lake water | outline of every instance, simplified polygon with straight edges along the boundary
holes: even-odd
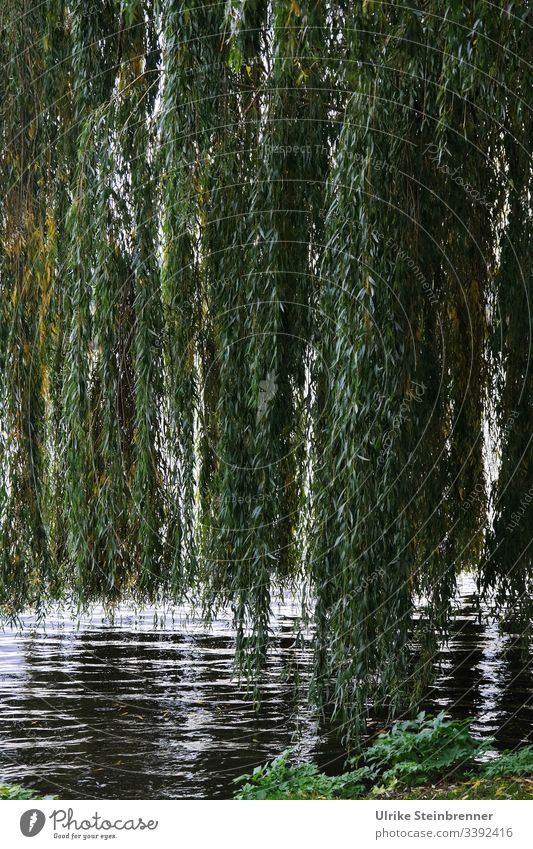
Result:
[[[258,714],[235,679],[233,667],[233,637],[229,617],[216,620],[210,630],[181,610],[162,627],[154,626],[154,612],[123,611],[112,625],[97,612],[78,624],[58,615],[48,617],[45,629],[25,618],[23,631],[0,630],[0,705],[1,715],[0,780],[24,784],[64,798],[222,798],[232,796],[232,779],[293,745],[303,757],[315,759],[328,773],[342,770],[342,752],[333,732],[318,729],[304,697],[310,669],[310,641],[296,647],[293,637],[298,610],[287,603],[276,610],[274,643],[265,674],[264,700]],[[475,716],[475,734],[495,736],[499,749],[533,741],[533,685],[532,656],[522,656],[511,634],[501,634],[495,623],[477,621],[471,579],[463,578],[450,643],[441,649],[435,686],[424,707],[434,712],[446,707],[453,717]]]

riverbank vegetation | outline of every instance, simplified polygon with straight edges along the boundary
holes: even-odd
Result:
[[[512,799],[533,798],[533,746],[526,746],[511,752],[505,752],[489,760],[482,760],[491,744],[489,740],[481,742],[471,735],[469,721],[450,721],[441,714],[433,718],[420,714],[416,720],[395,723],[390,730],[379,735],[359,756],[349,759],[347,771],[343,775],[330,776],[320,772],[316,764],[291,762],[290,751],[286,751],[272,762],[236,779],[238,799],[475,799],[491,798]]]
[[[0,800],[39,800],[54,799],[58,797],[52,795],[42,795],[38,792],[18,785],[0,783]]]

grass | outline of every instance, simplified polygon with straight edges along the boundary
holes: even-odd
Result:
[[[507,777],[499,779],[494,779],[479,777],[453,784],[445,783],[409,789],[368,794],[365,798],[372,799],[433,800],[526,800],[533,799],[533,780],[522,777]]]

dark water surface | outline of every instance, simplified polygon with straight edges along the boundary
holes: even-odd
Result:
[[[232,778],[271,758],[292,744],[302,756],[315,759],[329,773],[342,769],[342,752],[333,734],[318,730],[304,699],[310,664],[309,640],[298,646],[293,641],[298,608],[288,605],[278,607],[275,623],[276,641],[267,666],[264,702],[258,715],[233,676],[233,638],[229,619],[218,619],[209,631],[195,619],[183,620],[184,613],[155,628],[153,612],[124,612],[112,625],[97,614],[75,626],[68,618],[50,617],[44,627],[35,628],[28,617],[23,632],[0,630],[0,780],[24,784],[64,798],[218,798],[232,795]],[[494,623],[477,623],[470,580],[464,580],[450,642],[441,652],[437,682],[425,706],[433,711],[445,708],[455,717],[475,716],[475,733],[496,737],[498,749],[533,741],[533,682],[531,656],[524,659],[510,634],[501,634]]]

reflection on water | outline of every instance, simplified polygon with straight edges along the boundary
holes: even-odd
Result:
[[[229,619],[219,618],[208,632],[196,619],[167,621],[164,628],[154,628],[153,612],[125,613],[112,625],[96,615],[75,627],[67,618],[49,617],[45,628],[32,628],[29,618],[22,634],[11,631],[0,632],[0,705],[1,711],[0,780],[18,782],[69,798],[173,798],[226,797],[232,794],[231,779],[294,744],[303,757],[313,758],[331,773],[342,768],[341,750],[332,734],[319,730],[304,700],[310,667],[310,643],[294,644],[297,609],[288,605],[278,608],[275,623],[276,640],[267,667],[264,702],[258,714],[233,676],[233,640]],[[440,653],[438,679],[425,707],[433,711],[446,708],[454,717],[475,716],[474,728],[479,734],[496,736],[499,748],[533,740],[533,700],[531,658],[525,662],[509,633],[502,636],[494,624],[477,622],[470,582],[465,581],[449,644]]]
[[[449,644],[441,651],[438,666],[439,674],[427,706],[434,711],[445,708],[455,718],[470,716],[475,718],[471,729],[479,736],[494,736],[498,749],[511,748],[523,743],[533,743],[533,659],[531,651],[524,658],[524,650],[514,633],[500,629],[498,625],[490,620],[479,622],[474,599],[474,582],[463,575],[457,612],[452,628]]]

